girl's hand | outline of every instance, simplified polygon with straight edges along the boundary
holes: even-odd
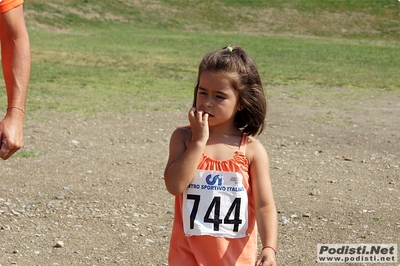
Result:
[[[275,252],[271,249],[270,248],[266,248],[262,250],[257,260],[256,261],[255,266],[276,266],[276,256]]]
[[[192,132],[192,141],[194,142],[199,141],[205,143],[206,143],[209,137],[208,116],[208,114],[203,111],[197,111],[195,107],[192,107],[189,112],[188,115],[189,120]]]

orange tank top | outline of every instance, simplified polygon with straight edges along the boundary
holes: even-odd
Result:
[[[3,13],[8,11],[22,4],[23,2],[23,0],[0,0],[0,13]]]
[[[203,154],[199,164],[196,176],[185,192],[175,198],[175,204],[174,221],[171,238],[168,258],[169,266],[193,265],[215,266],[254,265],[257,253],[257,232],[253,199],[248,172],[248,161],[245,154],[248,136],[243,134],[240,146],[234,157],[228,160],[222,161],[216,160]]]

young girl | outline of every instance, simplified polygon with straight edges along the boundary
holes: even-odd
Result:
[[[175,198],[175,213],[168,259],[170,266],[180,265],[191,266],[198,265],[211,266],[258,265],[269,266],[276,265],[277,229],[277,215],[270,181],[268,156],[262,144],[252,137],[262,132],[266,114],[266,100],[260,78],[254,62],[240,46],[228,47],[207,54],[200,63],[193,105],[188,114],[190,126],[178,128],[173,132],[170,142],[169,158],[165,170],[164,176],[167,189]],[[263,248],[257,259],[257,226]]]

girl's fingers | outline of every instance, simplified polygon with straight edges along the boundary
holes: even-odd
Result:
[[[208,127],[208,117],[209,117],[208,113],[205,112],[201,110],[198,110],[194,107],[192,107],[189,112],[188,115],[189,121],[195,123],[199,123],[201,127],[201,125],[207,125]]]
[[[197,111],[196,115],[199,120],[201,120],[201,119],[203,116],[203,111],[199,110],[200,111]]]
[[[193,107],[189,110],[188,117],[190,122],[194,122],[195,121],[196,115],[197,112],[195,107]]]
[[[197,108],[193,107],[189,110],[189,116],[193,116],[194,118],[196,110],[196,109]]]

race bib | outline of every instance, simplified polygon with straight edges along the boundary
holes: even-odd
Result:
[[[226,238],[240,238],[245,237],[248,226],[248,201],[247,192],[242,182],[243,176],[239,173],[205,170],[197,170],[196,174],[192,182],[185,191],[183,195],[183,215],[184,231],[187,236],[194,236],[207,235]]]

